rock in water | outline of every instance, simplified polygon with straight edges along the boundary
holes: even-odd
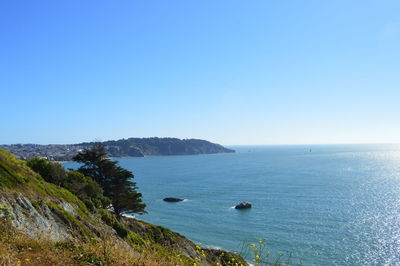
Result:
[[[252,204],[249,202],[242,202],[234,207],[236,208],[234,209],[247,209],[252,207]]]
[[[163,199],[163,200],[167,202],[179,202],[184,200],[185,199],[177,198],[168,197]]]

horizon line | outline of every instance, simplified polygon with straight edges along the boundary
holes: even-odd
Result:
[[[222,144],[220,145],[229,146],[282,146],[309,145],[400,145],[400,142],[342,142],[338,143],[283,143],[271,144],[273,143],[267,144]]]
[[[211,141],[204,139],[198,139],[207,141],[224,146],[294,146],[317,145],[400,145],[400,142],[348,142],[326,143],[284,143],[250,144],[222,144],[217,142]],[[71,143],[49,143],[45,144],[41,143],[34,143],[30,142],[22,143],[23,142],[17,143],[12,143],[6,144],[4,143],[0,144],[0,146],[5,145],[72,145],[84,143],[97,142],[95,141],[81,141],[83,142]],[[197,139],[195,138],[176,138],[182,140],[187,139]],[[139,138],[154,138],[152,137],[136,137]],[[174,138],[176,137],[158,137],[161,138]],[[107,140],[105,141],[101,141],[99,142],[114,141],[112,140]],[[137,138],[135,137],[128,137],[131,138]],[[121,140],[120,138],[115,140]],[[125,137],[121,139],[126,139]]]

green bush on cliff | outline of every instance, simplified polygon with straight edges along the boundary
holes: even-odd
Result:
[[[77,171],[70,170],[66,171],[63,166],[58,163],[49,161],[41,158],[34,158],[27,161],[27,165],[34,171],[38,173],[47,182],[55,184],[64,188],[71,192],[84,202],[87,207],[91,210],[107,207],[110,203],[109,199],[103,195],[103,190],[93,179]]]
[[[95,208],[106,208],[110,203],[110,199],[104,196],[102,188],[91,178],[77,171],[67,171],[67,181],[63,183],[63,186],[72,192],[76,195],[92,210]]]
[[[34,158],[27,160],[27,165],[34,171],[40,174],[42,178],[46,181],[57,185],[61,185],[66,179],[66,173],[64,168],[61,164],[52,162],[49,161],[41,158]]]

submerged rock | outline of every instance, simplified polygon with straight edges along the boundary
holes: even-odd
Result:
[[[249,202],[243,201],[245,202],[242,202],[235,206],[235,209],[247,209],[252,207],[252,204]]]
[[[179,202],[185,200],[180,198],[167,197],[167,198],[162,199],[167,202]]]

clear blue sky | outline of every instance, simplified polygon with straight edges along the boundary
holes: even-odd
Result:
[[[2,0],[0,4],[0,68],[1,112],[0,143],[74,143],[83,141],[115,139],[129,137],[169,136],[183,138],[201,138],[224,144],[280,144],[400,142],[400,0],[320,1],[217,0],[103,1],[98,0],[38,1]]]

